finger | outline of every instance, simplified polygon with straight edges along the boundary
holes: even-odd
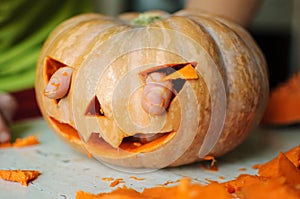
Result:
[[[16,111],[17,107],[17,103],[16,99],[12,96],[6,93],[0,93],[0,111],[2,115],[2,116],[7,123],[11,122],[13,118],[14,114]]]
[[[8,128],[5,120],[4,118],[0,113],[0,143],[2,143],[9,142],[11,138],[10,132]]]
[[[142,102],[142,106],[145,111],[152,115],[160,115],[164,113],[169,105],[172,95],[172,82],[171,80],[163,81],[162,80],[166,75],[163,73],[156,72],[149,74],[147,78],[146,79],[146,84],[143,93]]]
[[[73,72],[73,69],[69,67],[63,67],[59,69],[51,76],[51,77],[44,91],[45,96],[52,99],[59,99],[64,97],[68,93],[71,81],[71,77]]]

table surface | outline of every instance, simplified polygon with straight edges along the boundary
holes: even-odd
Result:
[[[238,148],[217,160],[219,170],[215,172],[204,170],[199,163],[175,168],[168,168],[157,170],[136,170],[122,169],[107,165],[77,152],[70,148],[59,139],[48,127],[42,118],[38,118],[17,123],[12,126],[12,132],[14,137],[23,137],[34,134],[38,135],[41,144],[23,148],[8,148],[0,150],[0,169],[35,169],[40,171],[41,175],[26,187],[17,183],[0,180],[0,198],[10,198],[27,199],[42,198],[46,199],[51,198],[75,198],[76,192],[81,190],[93,193],[105,192],[109,192],[117,187],[125,185],[140,191],[144,188],[156,186],[164,183],[168,181],[175,181],[185,176],[191,177],[195,182],[206,183],[210,180],[216,180],[220,182],[232,179],[243,173],[256,174],[257,170],[252,169],[253,165],[266,162],[278,155],[279,151],[285,151],[300,144],[300,127],[296,126],[287,128],[256,128],[250,135]],[[121,183],[115,187],[110,187],[110,182],[104,181],[101,178],[123,178],[125,183]],[[133,179],[132,176],[146,179],[142,180]],[[220,176],[226,178],[221,181]]]

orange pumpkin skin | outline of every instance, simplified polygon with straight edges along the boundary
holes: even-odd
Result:
[[[171,15],[161,12],[155,12],[162,18],[144,26],[131,26],[127,23],[138,14],[124,14],[118,19],[96,14],[86,14],[69,19],[58,26],[50,35],[45,43],[38,61],[36,77],[36,94],[38,103],[45,120],[57,135],[77,149],[89,151],[96,158],[112,164],[129,167],[145,167],[158,168],[188,164],[202,159],[205,155],[220,156],[235,148],[246,138],[250,130],[257,126],[263,114],[268,96],[268,84],[266,63],[260,50],[251,37],[243,28],[226,20],[207,15],[194,15],[184,10]],[[167,68],[174,69],[184,63],[192,63],[198,75],[197,79],[184,79],[180,89],[175,91],[166,113],[160,116],[150,116],[141,107],[140,99],[145,86],[144,77],[147,73]],[[70,88],[66,96],[58,100],[49,99],[44,95],[44,90],[51,76],[59,68],[64,66],[73,67]],[[146,143],[141,143],[135,139],[137,134],[151,135],[158,133],[165,133],[156,139]]]

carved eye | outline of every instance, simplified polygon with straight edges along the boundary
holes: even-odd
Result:
[[[45,64],[45,69],[44,71],[46,83],[48,83],[52,75],[60,68],[67,66],[67,65],[63,63],[48,56],[46,59]]]
[[[94,96],[92,100],[90,102],[86,110],[85,115],[88,116],[104,116],[104,112],[98,99],[97,96]]]

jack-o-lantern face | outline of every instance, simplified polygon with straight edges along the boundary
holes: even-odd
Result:
[[[122,15],[123,21],[95,14],[83,15],[71,19],[58,26],[49,37],[45,44],[38,63],[36,83],[36,90],[38,102],[44,117],[52,129],[66,141],[78,148],[82,147],[98,159],[121,166],[138,167],[153,167],[157,168],[187,164],[201,159],[206,155],[220,156],[240,144],[253,126],[257,125],[263,112],[268,94],[268,86],[265,62],[259,50],[248,34],[235,24],[208,16],[194,16],[181,13],[170,15],[163,13],[151,13],[147,23],[141,26],[129,25],[127,22],[131,15]]]

